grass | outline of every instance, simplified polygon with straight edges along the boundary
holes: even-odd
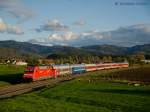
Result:
[[[0,106],[1,104],[0,111],[3,112],[36,112],[149,112],[150,108],[149,106],[150,104],[150,85],[144,86],[140,86],[136,87],[131,85],[117,83],[113,83],[108,81],[102,80],[98,75],[108,73],[116,70],[111,70],[109,71],[103,71],[88,73],[90,75],[80,77],[71,81],[65,82],[62,83],[54,87],[51,87],[47,88],[37,91],[19,96],[9,99],[5,99],[0,101]],[[87,80],[78,80],[81,79],[85,79],[90,78],[93,77],[98,79],[94,81],[89,83],[89,81]]]
[[[0,65],[0,86],[3,86],[12,84],[16,84],[21,82],[22,76],[24,69],[24,67],[22,66],[8,65]]]

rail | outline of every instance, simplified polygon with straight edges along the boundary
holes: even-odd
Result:
[[[72,80],[72,79],[76,77],[61,77],[63,78],[53,79],[52,79],[40,81],[28,83],[25,83],[14,85],[9,86],[0,88],[0,99],[8,98],[11,97],[16,96],[21,94],[26,93],[37,90],[38,89],[40,89],[48,86],[52,86],[58,84],[60,82]]]

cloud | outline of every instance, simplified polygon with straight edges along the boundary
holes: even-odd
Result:
[[[64,34],[54,33],[50,35],[46,38],[42,38],[32,39],[28,41],[35,44],[48,45],[48,46],[51,45],[49,46],[56,45],[68,45],[69,42],[77,39],[78,37],[78,35],[77,34],[70,31],[66,32],[62,33]]]
[[[33,44],[38,44],[46,46],[53,46],[53,44],[51,44],[47,38],[37,38],[35,39],[31,39],[27,42],[29,42]]]
[[[69,31],[70,32],[66,32],[63,36],[63,38],[65,41],[74,40],[78,38],[78,34],[77,34],[73,32]]]
[[[97,39],[102,39],[103,38],[103,34],[102,36],[101,32],[94,30],[93,31],[89,31],[81,33],[80,36],[85,38],[88,37],[94,38]]]
[[[110,36],[109,34],[110,38],[106,40],[109,42],[113,43],[115,45],[127,46],[131,46],[145,44],[150,43],[150,24],[139,24],[137,25],[133,25],[131,26],[118,28],[118,29],[113,31],[107,32],[106,32],[103,34],[105,39],[106,36],[107,38],[108,33],[110,34]]]
[[[24,21],[29,19],[33,16],[33,12],[30,10],[26,8],[21,5],[20,0],[0,0],[0,11],[3,12],[8,13],[14,17],[19,19],[20,21]]]
[[[121,27],[117,29],[112,31],[103,32],[97,31],[99,30],[88,31],[80,33],[80,34],[69,31],[61,33],[59,33],[57,32],[50,35],[48,37],[42,38],[44,40],[41,42],[40,39],[34,39],[34,41],[38,42],[38,44],[42,43],[43,46],[45,42],[45,45],[51,44],[52,45],[60,45],[65,44],[71,46],[84,46],[93,45],[108,44],[120,46],[125,46],[127,47],[136,45],[140,45],[150,43],[150,24],[140,24],[138,25],[134,25],[125,27]]]
[[[2,19],[1,17],[0,20],[0,33],[2,33],[6,32],[10,34],[14,34],[19,35],[24,33],[21,29],[21,28],[15,25],[9,25],[5,23]]]
[[[8,25],[7,28],[7,32],[11,34],[17,34],[17,35],[25,33],[17,26],[12,25]]]
[[[139,30],[140,32],[149,33],[150,33],[150,24],[137,24],[139,25],[134,25],[129,27],[129,28]]]
[[[83,20],[77,20],[79,21],[75,21],[73,24],[77,26],[82,26],[86,25],[86,22]]]
[[[61,31],[65,31],[69,30],[69,27],[61,23],[57,20],[53,19],[55,20],[50,20],[48,21],[44,24],[39,27],[41,28],[34,29],[38,32],[47,31],[57,31],[55,32]]]
[[[66,31],[68,32],[58,33],[54,33],[50,35],[46,38],[41,38],[29,40],[29,42],[36,44],[47,45],[63,45],[78,46],[86,45],[90,44],[88,45],[95,43],[97,43],[100,38],[102,38],[99,33],[98,31],[91,31],[79,34],[75,33],[71,31]]]
[[[7,30],[7,26],[6,25],[0,17],[0,33],[2,33],[6,31]]]
[[[78,35],[72,32],[66,32],[63,34],[58,34],[54,33],[56,34],[52,34],[47,38],[50,40],[60,42],[58,41],[64,42],[76,39],[77,37],[78,39]]]

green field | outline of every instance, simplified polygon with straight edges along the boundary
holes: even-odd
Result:
[[[105,75],[109,75],[112,73],[114,73],[112,74],[124,72],[124,70],[129,70],[127,69],[120,69],[116,70],[107,70],[99,71],[88,73],[90,75],[80,77],[71,81],[64,82],[55,86],[46,88],[41,90],[26,94],[18,96],[8,99],[4,99],[0,101],[0,111],[3,112],[149,112],[150,110],[150,85],[143,85],[136,87],[133,85],[129,85],[126,83],[115,83],[111,81],[106,79],[104,80],[101,76]],[[94,80],[89,82],[88,78],[89,79],[90,79],[93,78]]]
[[[24,70],[24,66],[20,66],[10,65],[0,65],[0,87],[6,85],[14,84],[21,83],[22,79],[22,75]]]

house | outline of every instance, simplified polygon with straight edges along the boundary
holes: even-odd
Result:
[[[145,63],[150,63],[150,60],[140,60]]]
[[[27,65],[29,63],[25,62],[20,61],[16,62],[16,65]]]

